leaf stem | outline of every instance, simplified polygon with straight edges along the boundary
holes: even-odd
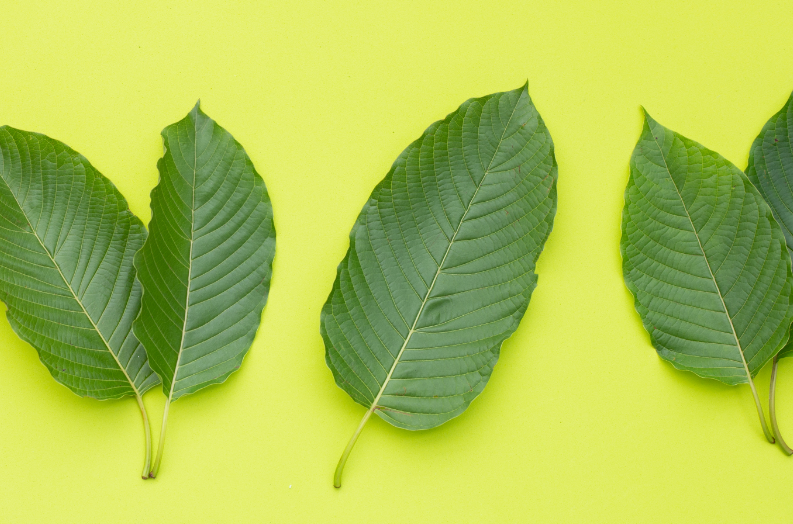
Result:
[[[162,424],[158,447],[156,458],[153,466],[149,474],[149,478],[156,478],[160,467],[163,453],[167,422],[170,404],[170,400],[166,404],[163,416]]]
[[[136,393],[136,399],[140,408],[142,416],[145,436],[145,460],[142,475],[142,479],[148,479],[151,463],[151,456],[152,452],[151,443],[151,434],[150,425],[146,409],[141,396]]]
[[[756,389],[753,381],[750,374],[749,377],[749,382],[756,406],[761,425],[766,438],[770,444],[774,444],[775,440],[767,425],[764,414]]]
[[[362,430],[374,410],[375,404],[373,404],[367,411],[355,432],[352,436],[340,459],[335,471],[334,480],[334,488],[341,488],[341,479],[343,470],[350,453]]]
[[[775,356],[773,360],[772,370],[769,389],[769,408],[772,427],[777,441],[787,455],[793,455],[793,450],[786,443],[782,436],[777,423],[775,408],[775,391],[778,362],[778,356]]]

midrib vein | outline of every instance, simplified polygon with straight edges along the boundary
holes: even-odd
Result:
[[[424,308],[431,294],[438,277],[442,271],[445,261],[468,214],[475,201],[480,188],[484,185],[485,180],[496,157],[501,144],[519,103],[523,96],[522,94],[517,101],[508,120],[505,125],[498,143],[494,149],[493,156],[484,172],[483,176],[461,218],[450,241],[423,300],[412,325],[378,393],[363,420],[361,424],[365,423],[369,416],[378,407],[378,403],[384,392],[396,368],[400,362],[403,353],[416,329],[416,325],[421,317]]]
[[[666,170],[669,175],[673,185],[688,219],[709,272],[711,278],[721,302],[722,306],[731,328],[739,353],[740,357],[746,373],[748,382],[752,383],[752,377],[747,364],[741,344],[722,294],[722,292],[717,282],[700,239],[698,232],[695,226],[681,194],[673,178],[662,149],[653,134],[653,141],[659,149]]]
[[[191,186],[191,216],[189,246],[188,269],[187,287],[186,292],[183,327],[178,352],[177,360],[169,393],[168,402],[170,404],[174,391],[185,339],[189,304],[193,262],[192,255],[194,239],[195,211],[195,191],[197,167],[197,147],[198,121],[197,116],[194,122],[194,154],[193,177],[193,182]]]
[[[129,376],[126,370],[110,347],[108,342],[103,335],[94,321],[89,314],[68,280],[66,278],[53,256],[46,247],[35,229],[32,225],[28,217],[9,184],[3,179],[10,193],[25,219],[33,235],[37,240],[43,250],[51,261],[64,283],[67,287],[85,315],[122,372],[133,390],[136,396],[140,397],[140,393],[134,383]]]

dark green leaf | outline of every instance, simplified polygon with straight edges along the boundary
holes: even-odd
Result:
[[[376,187],[351,232],[349,251],[339,266],[337,279],[322,312],[321,331],[326,347],[326,359],[338,386],[368,410],[340,461],[335,481],[339,487],[342,467],[362,427],[373,412],[396,427],[414,430],[433,428],[462,413],[485,386],[496,363],[502,343],[517,329],[536,284],[535,263],[551,230],[556,208],[556,165],[551,138],[525,87],[467,101],[456,111],[432,125],[400,155],[383,181]]]
[[[746,172],[747,176],[767,202],[784,233],[789,251],[793,254],[793,203],[793,145],[788,127],[789,122],[793,123],[793,96],[791,96],[783,108],[767,122],[751,147],[748,165]]]
[[[0,133],[0,296],[8,307],[7,316],[16,333],[36,349],[41,360],[55,379],[77,394],[104,400],[135,394],[143,413],[148,438],[148,424],[140,395],[159,382],[148,364],[144,349],[131,330],[140,306],[141,288],[135,277],[132,258],[147,236],[141,221],[131,213],[125,200],[109,180],[104,177],[82,156],[64,144],[43,135],[2,127]]]
[[[187,117],[162,131],[166,154],[158,163],[160,182],[151,194],[152,217],[149,237],[134,260],[144,289],[141,312],[134,325],[135,332],[146,348],[153,368],[161,378],[168,405],[182,396],[223,381],[240,366],[254,339],[268,293],[275,246],[272,206],[264,183],[241,145],[226,131],[202,112],[197,104]],[[157,459],[152,472],[155,476],[161,460],[168,409],[166,408]]]
[[[750,383],[764,431],[771,441],[752,378],[786,343],[793,313],[791,306],[791,261],[786,249],[784,236],[766,204],[742,171],[718,154],[662,126],[647,115],[642,134],[633,153],[623,212],[621,249],[625,282],[635,298],[635,305],[659,355],[677,368],[730,384]]]
[[[789,127],[793,122],[793,95],[782,108],[768,121],[752,145],[746,174],[768,203],[785,236],[789,253],[793,253],[793,145]],[[789,342],[775,357],[770,392],[770,409],[773,426],[780,444],[789,454],[793,453],[781,437],[776,420],[774,405],[774,394],[778,359],[793,355],[793,342]]]

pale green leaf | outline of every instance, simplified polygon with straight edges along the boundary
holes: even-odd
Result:
[[[168,404],[185,395],[223,381],[240,366],[253,341],[268,294],[275,243],[272,206],[264,183],[243,148],[230,134],[202,112],[197,104],[187,117],[163,130],[165,153],[158,163],[160,181],[151,194],[152,217],[149,237],[134,261],[144,290],[141,312],[134,325],[135,332],[146,348],[153,368],[161,378]],[[162,442],[168,412],[166,408],[155,474],[163,451]]]
[[[535,263],[551,230],[556,208],[556,165],[551,137],[525,87],[467,101],[457,110],[431,126],[400,155],[383,181],[375,188],[350,234],[350,249],[338,268],[338,275],[321,317],[321,331],[326,347],[326,359],[338,386],[368,410],[340,462],[335,481],[338,487],[343,464],[363,425],[373,412],[396,427],[414,430],[433,428],[462,413],[487,384],[503,343],[516,329],[536,285]]]

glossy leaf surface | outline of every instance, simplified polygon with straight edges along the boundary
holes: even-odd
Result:
[[[159,382],[147,362],[145,350],[132,331],[132,324],[139,311],[141,288],[135,277],[133,258],[146,239],[146,231],[139,219],[130,212],[126,201],[109,180],[103,176],[82,156],[61,142],[39,134],[2,127],[0,132],[0,297],[8,306],[7,316],[15,332],[37,350],[41,360],[55,379],[79,395],[105,399],[141,394]]]
[[[395,426],[412,430],[433,428],[462,413],[487,384],[504,340],[516,330],[536,285],[535,263],[551,230],[556,208],[556,165],[551,137],[525,87],[467,101],[460,108],[429,128],[399,156],[384,180],[376,187],[351,232],[349,250],[339,267],[334,287],[322,311],[321,331],[326,347],[326,361],[336,381],[355,401],[369,409],[365,419],[373,412]]]

